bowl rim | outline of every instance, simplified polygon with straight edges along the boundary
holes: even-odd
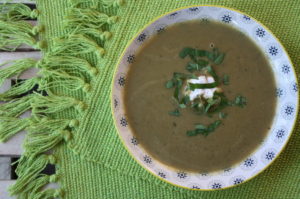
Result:
[[[234,8],[229,7],[220,5],[204,4],[192,4],[194,5],[183,6],[164,13],[160,15],[153,18],[135,33],[133,37],[128,41],[120,56],[119,57],[114,69],[113,76],[111,84],[110,92],[111,108],[111,112],[113,119],[115,128],[117,132],[118,136],[126,150],[136,163],[139,165],[149,173],[154,176],[158,179],[171,185],[188,190],[197,191],[206,191],[210,192],[212,191],[223,190],[239,186],[244,183],[249,181],[256,177],[270,167],[286,148],[289,141],[293,133],[294,133],[296,124],[299,118],[299,99],[300,95],[298,90],[296,95],[297,102],[296,107],[295,118],[291,129],[289,133],[288,137],[285,138],[286,142],[284,144],[280,149],[272,161],[266,165],[261,169],[254,175],[250,177],[245,179],[244,181],[239,184],[231,185],[226,186],[219,189],[195,189],[183,186],[175,183],[169,180],[162,178],[155,174],[148,168],[142,164],[140,162],[133,154],[123,138],[120,133],[120,129],[118,128],[117,121],[117,116],[114,109],[114,83],[117,77],[117,72],[122,61],[122,59],[125,55],[127,51],[130,46],[134,41],[145,29],[158,20],[170,14],[183,10],[190,8],[197,7],[210,7],[227,9],[236,13],[250,17],[251,19],[265,29],[276,41],[280,46],[284,54],[286,55],[289,62],[292,70],[292,74],[295,75],[295,83],[299,86],[299,82],[296,74],[297,74],[293,63],[287,51],[284,46],[281,42],[271,30],[258,20],[250,15],[238,10]],[[276,114],[275,113],[272,124],[274,121]],[[254,150],[256,152],[258,148]]]

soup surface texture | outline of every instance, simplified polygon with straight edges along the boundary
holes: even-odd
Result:
[[[266,136],[272,123],[275,112],[276,101],[275,92],[275,82],[272,70],[263,52],[257,47],[255,43],[242,33],[228,25],[216,22],[209,22],[189,21],[172,26],[147,41],[136,55],[135,60],[131,65],[126,81],[124,100],[129,124],[140,145],[155,159],[174,169],[196,172],[211,172],[228,168],[238,163],[248,156],[259,146]],[[177,117],[167,114],[175,108],[172,98],[174,90],[165,88],[166,82],[172,78],[174,72],[187,73],[185,68],[189,61],[188,57],[183,59],[178,56],[184,47],[188,47],[212,51],[213,46],[225,53],[225,58],[221,65],[213,66],[218,76],[228,75],[230,79],[229,84],[220,86],[224,94],[230,99],[234,99],[238,94],[242,94],[247,100],[247,105],[242,108],[230,105],[222,111],[228,115],[222,120],[222,124],[207,136],[200,135],[188,137],[186,131],[194,129],[195,124],[199,123],[208,125],[219,118],[218,113],[209,117],[205,115],[197,115],[190,108],[180,109],[181,115]]]

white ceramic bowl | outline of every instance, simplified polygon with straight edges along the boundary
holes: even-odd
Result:
[[[240,12],[228,8],[211,6],[192,6],[178,9],[174,11],[161,16],[150,23],[129,43],[122,56],[117,67],[113,83],[112,100],[113,113],[115,118],[115,122],[121,139],[131,155],[137,160],[137,162],[154,175],[170,183],[181,187],[193,189],[208,190],[225,188],[237,185],[252,178],[269,166],[280,153],[288,141],[296,121],[298,106],[298,87],[296,75],[294,69],[287,53],[281,44],[267,28],[252,18]],[[256,150],[243,161],[239,164],[221,171],[212,173],[192,173],[184,171],[176,171],[158,161],[152,157],[140,146],[139,142],[134,136],[126,117],[123,100],[124,91],[129,65],[134,62],[136,52],[140,49],[144,42],[169,26],[181,22],[190,20],[216,20],[234,27],[247,35],[264,51],[267,56],[275,76],[277,89],[274,92],[278,99],[275,118],[271,128],[266,138]]]

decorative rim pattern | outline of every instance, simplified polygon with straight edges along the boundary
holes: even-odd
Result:
[[[112,100],[113,113],[115,118],[115,123],[122,141],[129,152],[137,161],[141,165],[157,177],[171,184],[185,188],[197,190],[212,190],[230,187],[240,184],[252,178],[269,166],[284,148],[292,132],[296,119],[298,108],[298,87],[296,75],[293,67],[288,55],[281,44],[272,33],[261,24],[252,18],[242,13],[224,7],[208,6],[193,6],[179,9],[162,16],[149,24],[131,41],[125,50],[116,70],[115,77],[113,81]],[[163,31],[169,26],[182,21],[197,20],[206,21],[213,20],[222,22],[232,26],[243,32],[250,38],[265,52],[272,67],[275,77],[277,90],[274,93],[278,99],[276,110],[276,115],[267,137],[253,153],[239,164],[221,171],[212,173],[193,173],[182,171],[177,171],[161,163],[150,156],[139,144],[138,140],[134,137],[132,133],[124,111],[124,106],[122,101],[124,93],[124,87],[126,83],[126,75],[129,70],[129,65],[134,63],[136,53],[146,40]]]

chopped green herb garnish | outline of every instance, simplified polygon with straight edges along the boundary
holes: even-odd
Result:
[[[212,52],[208,52],[207,50],[206,55],[206,57],[215,64],[218,65],[222,63],[225,57],[225,53],[220,53],[217,48],[213,48],[213,51]]]
[[[173,80],[169,80],[168,82],[167,80],[166,86],[165,84],[166,88],[170,89],[168,88],[173,88],[174,87],[174,83]]]
[[[186,65],[186,70],[187,70],[192,73],[193,72],[199,70],[200,70],[200,66],[198,64],[194,63],[190,63],[192,62],[188,63],[187,67]]]
[[[246,98],[240,95],[236,97],[234,101],[234,105],[238,106],[243,108],[247,103],[247,102]]]
[[[208,129],[208,127],[202,124],[196,124],[195,129],[200,130],[204,130]]]
[[[217,83],[219,78],[214,70],[211,66],[208,66],[204,68],[214,79]]]
[[[181,88],[183,84],[183,81],[180,79],[179,78],[176,82],[177,85],[175,85],[179,88]]]
[[[175,80],[181,80],[192,79],[197,78],[196,75],[192,74],[187,74],[175,72],[173,74],[173,80],[172,78],[173,82]]]
[[[189,74],[189,79],[198,79],[198,77],[194,74]]]
[[[225,85],[229,85],[229,76],[225,74],[223,77],[223,84]]]
[[[190,100],[189,96],[184,96],[181,100],[180,104],[182,104],[187,105],[190,101]]]
[[[215,92],[213,98],[207,99],[200,98],[196,99],[191,103],[191,107],[194,111],[195,113],[200,114],[200,115],[205,114],[210,117],[212,115],[210,114],[216,113],[220,111],[224,108],[229,105],[228,102],[228,100],[223,93],[219,93]]]
[[[186,108],[189,103],[190,103],[190,99],[189,96],[184,96],[181,100],[179,106],[181,108]]]
[[[173,110],[175,111],[171,111],[170,110],[169,115],[179,117],[181,115],[179,110],[177,109]]]
[[[197,133],[199,132],[196,130],[190,130],[186,132],[187,136],[191,136],[189,137],[194,136],[195,136],[201,133]]]
[[[218,83],[216,82],[212,83],[204,84],[198,84],[188,83],[188,86],[189,90],[194,91],[196,89],[203,89],[214,88],[218,86]]]
[[[212,123],[207,126],[206,126],[202,124],[198,124],[195,126],[195,130],[187,131],[187,135],[190,136],[195,136],[199,134],[201,134],[205,136],[209,136],[207,135],[214,131],[215,131],[215,129],[219,127],[221,124],[222,123],[221,120],[216,120],[216,121]]]
[[[198,114],[205,114],[210,117],[212,113],[213,114],[219,112],[224,108],[229,105],[228,102],[228,100],[223,93],[214,93],[214,94],[213,98],[207,99],[206,101],[206,99],[194,102],[193,103],[192,107],[194,111]]]
[[[179,104],[179,106],[182,110],[183,109],[187,107],[185,104]]]
[[[186,65],[186,70],[187,70],[192,73],[192,72],[196,71],[200,71],[201,70],[206,66],[207,66],[208,62],[204,60],[198,60],[197,63],[189,62],[187,66]]]
[[[198,59],[196,62],[198,65],[204,67],[208,65],[210,63],[207,61],[202,59]]]
[[[220,97],[216,97],[214,96],[213,98],[209,98],[207,101],[207,106],[205,108],[205,112],[208,113],[210,111],[212,107],[220,104],[221,100],[221,99]]]
[[[182,79],[186,78],[186,74],[182,73],[174,72],[173,74],[173,78],[178,79]]]
[[[223,112],[219,112],[219,118],[222,119],[226,118],[227,116],[227,114]]]
[[[222,53],[218,55],[214,61],[214,63],[218,65],[222,63],[225,57],[225,55],[226,54]]]
[[[196,99],[192,104],[191,108],[192,107],[194,111],[194,112],[200,115],[204,113],[205,111],[205,107],[203,102],[199,100]]]
[[[214,52],[210,52],[208,51],[206,52],[206,56],[210,61],[214,61],[215,57]]]
[[[210,113],[215,113],[220,111],[226,107],[229,106],[229,101],[226,96],[222,93],[214,93],[214,98],[219,98],[220,100],[220,102],[217,107],[216,107],[212,110],[210,110]]]
[[[194,50],[191,48],[184,48],[180,53],[179,55],[181,59],[182,57],[182,59],[189,55],[191,52],[192,51]]]
[[[175,90],[174,94],[174,98],[178,101],[179,101],[179,91],[180,91],[179,87],[176,87]]]
[[[184,57],[189,56],[192,58],[190,59],[195,59],[197,57],[202,57],[206,55],[206,51],[204,50],[200,50],[192,48],[186,47],[188,48],[185,48],[181,51],[179,55],[182,58],[186,58]]]

